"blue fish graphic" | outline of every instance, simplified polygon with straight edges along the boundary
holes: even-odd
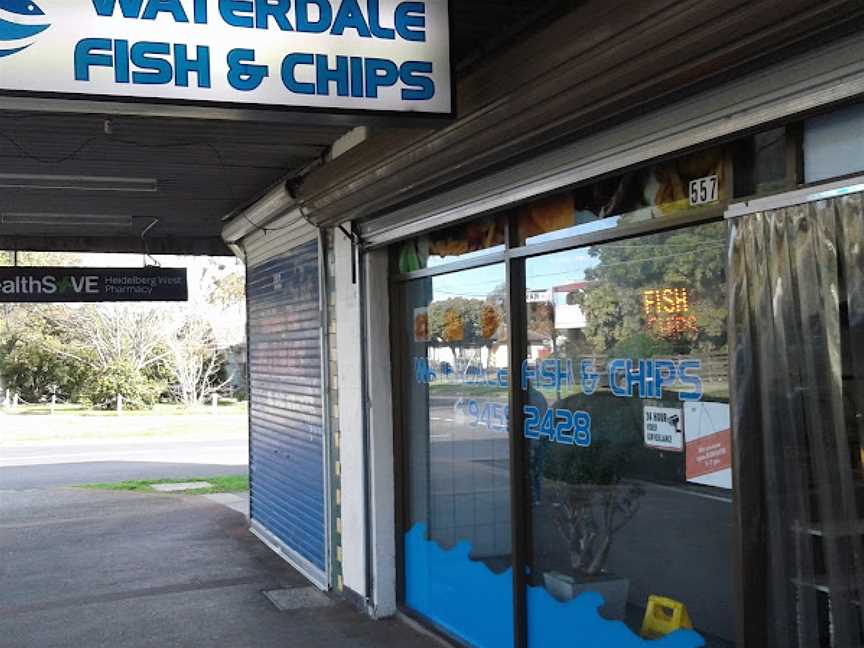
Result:
[[[0,0],[0,9],[4,10],[11,13],[27,16],[36,16],[45,15],[41,8],[34,2],[30,0]]]
[[[32,43],[20,45],[14,42],[33,37],[47,29],[51,24],[26,24],[0,18],[0,58],[6,57],[19,52],[29,47]],[[43,10],[32,0],[0,0],[0,9],[8,14],[23,16],[45,16]]]

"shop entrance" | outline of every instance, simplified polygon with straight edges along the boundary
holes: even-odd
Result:
[[[804,177],[791,127],[649,165],[408,240],[392,249],[396,382],[399,388],[402,559],[401,598],[406,610],[475,646],[572,646],[646,648],[653,641],[676,648],[752,646],[833,648],[864,643],[860,596],[864,581],[861,483],[864,472],[862,364],[864,331],[864,181],[821,168],[811,157]]]
[[[741,625],[748,645],[776,647],[827,647],[861,645],[864,635],[861,595],[864,591],[864,528],[862,524],[862,487],[864,480],[864,261],[861,246],[864,236],[864,193],[843,194],[857,182],[847,181],[839,192],[828,187],[752,206],[732,221],[730,255],[730,314],[734,335],[733,362],[735,454],[738,477],[742,588]]]

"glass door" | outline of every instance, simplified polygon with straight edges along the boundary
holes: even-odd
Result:
[[[401,317],[401,418],[405,447],[404,484],[404,603],[410,608],[461,641],[485,648],[513,648],[513,618],[508,388],[509,382],[509,354],[504,263],[409,281],[400,285]]]
[[[726,223],[715,223],[528,258],[526,262],[525,360],[521,368],[528,519],[527,634],[529,648],[610,647],[728,648],[735,645],[736,625],[733,586],[733,493],[728,370],[726,286]]]

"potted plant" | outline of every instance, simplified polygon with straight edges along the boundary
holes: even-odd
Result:
[[[551,571],[544,574],[545,588],[560,601],[569,600],[586,591],[596,592],[602,595],[606,603],[604,613],[610,618],[623,619],[629,593],[629,580],[608,572],[606,566],[615,535],[636,515],[644,489],[637,484],[624,482],[623,478],[631,461],[632,448],[628,445],[611,443],[607,440],[596,440],[591,446],[586,448],[554,448],[546,463],[544,473],[551,486],[554,525],[566,543],[569,559],[569,573]]]

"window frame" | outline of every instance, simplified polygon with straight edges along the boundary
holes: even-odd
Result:
[[[729,205],[751,197],[734,195],[733,139],[706,145],[647,162],[642,168],[701,150],[724,146],[728,150],[723,188],[726,198],[711,206],[691,209],[675,216],[630,223],[617,227],[533,244],[520,244],[518,233],[518,214],[511,204],[502,216],[506,220],[504,249],[468,259],[456,260],[433,267],[405,273],[398,272],[398,253],[400,242],[390,243],[391,263],[390,290],[390,331],[392,364],[396,516],[396,601],[400,612],[439,633],[458,645],[466,644],[405,605],[404,535],[409,528],[408,510],[409,464],[407,440],[403,428],[403,402],[402,381],[407,379],[401,361],[405,353],[400,325],[403,312],[402,285],[412,281],[500,263],[505,263],[510,376],[509,397],[511,415],[509,429],[512,555],[514,632],[514,648],[528,648],[527,569],[531,559],[531,511],[524,476],[528,467],[527,446],[522,440],[524,392],[519,388],[518,372],[527,353],[526,336],[526,259],[534,257],[723,221]],[[785,126],[785,186],[775,192],[760,194],[759,198],[784,193],[803,185],[802,121],[798,120],[787,124],[767,126],[763,130]],[[739,554],[730,548],[736,599],[740,599],[741,563]],[[736,524],[740,519],[738,498],[733,492],[733,540],[738,543],[741,533]],[[487,218],[501,211],[473,216],[470,220]],[[594,178],[576,186],[590,185],[602,178]],[[528,203],[544,197],[535,195]],[[737,637],[738,644],[744,646],[742,637]],[[739,139],[748,133],[739,133],[735,139]]]

